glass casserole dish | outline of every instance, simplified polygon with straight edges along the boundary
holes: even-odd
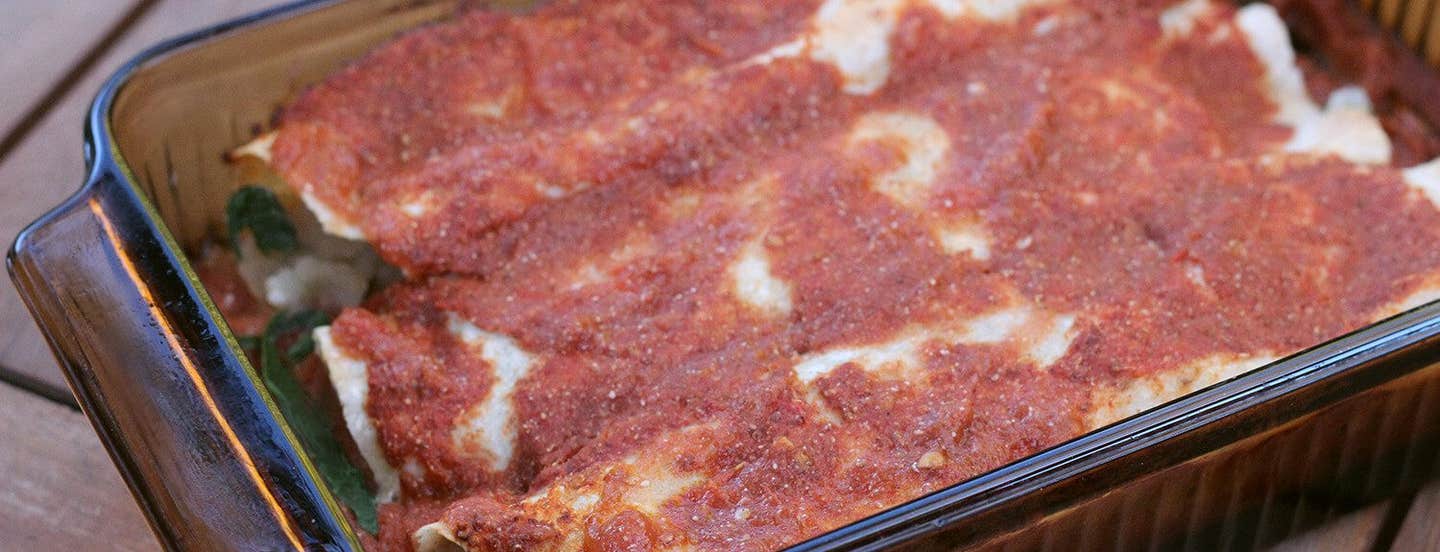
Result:
[[[294,443],[184,257],[183,251],[204,235],[237,182],[217,154],[248,138],[252,127],[264,124],[278,101],[396,31],[449,13],[453,3],[300,3],[174,40],[147,53],[112,80],[97,100],[87,132],[92,179],[81,193],[21,236],[11,268],[57,351],[75,389],[166,543],[196,548],[327,544],[355,545],[347,522]],[[1101,504],[1162,474],[1170,481],[1199,468],[1202,482],[1213,479],[1220,452],[1245,449],[1246,439],[1272,439],[1336,401],[1383,400],[1382,416],[1405,417],[1396,400],[1412,400],[1411,424],[1426,421],[1430,379],[1402,374],[1429,374],[1427,350],[1433,335],[1433,305],[1397,317],[801,545],[815,547],[894,544],[946,530],[944,538],[972,542],[994,538],[1031,520],[1053,532],[1087,527],[1089,539],[1103,533],[1093,519],[1077,526],[1075,521],[1111,509]],[[1205,504],[1173,512],[1140,506],[1157,517],[1142,523],[1127,519],[1139,547],[1149,538],[1171,538],[1177,518],[1196,529],[1209,526],[1211,514],[1260,541],[1269,538],[1264,524],[1235,521],[1243,508]],[[1373,443],[1375,461],[1390,459],[1389,447],[1405,446],[1403,469],[1396,481],[1375,481],[1365,492],[1411,480],[1430,464],[1427,432],[1384,417],[1382,423],[1410,428],[1363,436],[1367,439],[1406,437],[1406,443]],[[1333,465],[1310,462],[1298,473],[1324,478],[1327,470],[1356,470],[1358,460]],[[1202,492],[1195,498],[1243,504],[1237,492],[1216,496]],[[1364,443],[1339,443],[1341,450],[1370,450]],[[234,494],[206,494],[219,487]]]

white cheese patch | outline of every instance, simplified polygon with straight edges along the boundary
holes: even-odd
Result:
[[[897,149],[903,159],[902,165],[875,178],[871,185],[875,190],[912,209],[924,209],[932,186],[944,166],[945,158],[951,147],[949,135],[937,122],[927,116],[900,112],[868,113],[859,119],[847,138],[849,144],[854,145],[875,141]]]
[[[813,30],[810,39],[812,59],[835,66],[845,79],[844,91],[853,94],[870,94],[881,88],[888,78],[890,70],[890,38],[900,10],[907,3],[902,0],[827,0],[818,10],[812,22]]]
[[[1169,7],[1161,12],[1159,21],[1163,37],[1168,40],[1178,39],[1187,37],[1192,33],[1199,22],[1204,20],[1216,13],[1217,7],[1213,0],[1185,0]]]
[[[736,260],[729,269],[735,295],[745,303],[763,312],[779,316],[788,315],[792,309],[792,296],[790,284],[772,273],[768,256],[764,247],[760,243],[752,242],[745,246]]]
[[[586,190],[593,185],[589,182],[582,181],[569,183],[568,186],[542,180],[537,180],[531,183],[533,189],[538,193],[548,199],[561,199]]]
[[[1421,192],[1431,203],[1440,209],[1440,157],[1428,162],[1405,169],[1402,173],[1404,181],[1411,187]]]
[[[653,515],[658,514],[662,505],[668,501],[678,496],[690,488],[703,482],[705,478],[699,474],[691,474],[679,475],[662,466],[648,466],[633,475],[640,480],[626,492],[624,496],[626,502],[642,511]]]
[[[279,258],[264,254],[258,247],[251,235],[245,234],[238,240],[237,261],[237,270],[250,293],[256,297],[263,297],[267,296],[266,281],[270,276],[285,266],[284,260]]]
[[[357,223],[341,216],[312,194],[307,191],[302,191],[300,195],[302,201],[309,210],[313,213],[325,232],[345,239],[361,241],[365,239],[364,234]]]
[[[1147,99],[1136,91],[1131,85],[1112,79],[1102,79],[1097,84],[1098,89],[1105,95],[1107,101],[1114,104],[1129,104],[1133,106],[1144,106],[1148,109],[1158,109],[1158,107],[1147,106]]]
[[[808,45],[810,59],[835,66],[845,80],[844,90],[849,94],[866,95],[880,89],[887,81],[891,67],[890,37],[904,10],[913,5],[928,5],[950,19],[967,16],[994,22],[1012,21],[1027,7],[1056,2],[1051,0],[827,0],[817,11],[811,22],[811,32],[801,41]],[[788,53],[795,56],[795,48],[786,44],[787,51],[768,53],[756,58],[756,62],[767,62]]]
[[[802,384],[808,385],[817,379],[848,363],[856,363],[864,369],[872,372],[890,368],[892,372],[902,373],[918,365],[920,361],[919,354],[920,346],[930,337],[922,332],[908,334],[894,340],[873,345],[857,347],[838,348],[807,356],[793,367],[793,371]]]
[[[359,304],[363,299],[369,286],[370,274],[347,262],[332,261],[311,255],[296,255],[264,279],[264,299],[273,307],[290,310],[311,309],[334,311]]]
[[[1087,418],[1088,429],[1094,429],[1128,417],[1181,396],[1248,372],[1275,361],[1277,357],[1271,352],[1249,355],[1215,355],[1179,368],[1162,370],[1154,374],[1135,378],[1119,389],[1098,389],[1093,399],[1091,412]]]
[[[991,249],[991,239],[981,226],[976,225],[959,225],[937,230],[937,238],[943,250],[949,254],[968,254],[975,259],[983,261],[990,259]]]
[[[1195,286],[1200,293],[1212,299],[1216,299],[1216,293],[1213,287],[1209,284],[1205,269],[1201,264],[1191,261],[1187,261],[1183,263],[1183,275],[1189,282]]]
[[[569,290],[577,290],[588,286],[600,284],[609,280],[609,276],[603,272],[594,263],[587,263],[578,269],[569,286]]]
[[[1432,282],[1407,296],[1381,309],[1371,316],[1372,320],[1379,320],[1426,304],[1440,299],[1440,282]]]
[[[910,328],[891,340],[867,345],[836,348],[807,355],[792,367],[795,377],[803,388],[806,400],[820,409],[821,414],[835,424],[840,420],[826,404],[813,385],[814,381],[849,363],[854,363],[865,371],[882,377],[917,383],[924,375],[917,371],[923,366],[922,353],[927,342],[974,344],[1008,344],[1042,369],[1049,366],[1064,356],[1073,341],[1076,318],[1074,314],[1051,314],[1026,305],[1018,305],[999,309],[970,319],[954,327],[938,328]]]
[[[405,474],[417,479],[423,478],[428,471],[415,458],[411,457],[406,460],[402,466],[402,470]]]
[[[627,471],[625,480],[628,487],[623,496],[623,500],[640,511],[653,515],[658,514],[665,503],[707,480],[702,473],[685,473],[677,471],[671,463],[677,452],[676,447],[692,442],[697,437],[710,437],[718,428],[713,422],[688,425],[672,432],[664,434],[646,450],[621,460],[623,473]],[[671,440],[678,438],[678,443]]]
[[[1273,6],[1261,3],[1252,3],[1239,10],[1234,21],[1243,33],[1250,48],[1265,68],[1265,92],[1277,108],[1276,122],[1295,128],[1295,133],[1283,148],[1287,152],[1337,156],[1352,163],[1373,164],[1389,163],[1392,145],[1379,122],[1372,114],[1369,100],[1359,87],[1345,87],[1334,91],[1322,111],[1309,96],[1286,27]]]
[[[484,400],[468,409],[459,416],[451,435],[456,447],[463,452],[479,447],[490,461],[491,468],[497,471],[505,469],[513,455],[515,435],[515,414],[511,396],[518,382],[526,376],[536,359],[519,346],[513,338],[483,330],[451,313],[448,324],[448,330],[467,345],[479,348],[481,357],[491,365],[494,380]]]
[[[932,0],[929,2],[947,16],[954,17],[961,15],[972,15],[984,20],[995,22],[1002,22],[1015,20],[1025,9],[1036,6],[1056,3],[1056,0]]]
[[[758,65],[767,65],[778,59],[795,58],[804,54],[808,45],[807,37],[802,37],[781,44],[773,47],[766,51],[753,56],[740,65],[743,67]]]
[[[1001,309],[975,317],[965,323],[960,337],[963,342],[978,344],[988,344],[999,343],[1007,339],[1031,321],[1032,313],[1030,308],[1023,306],[1015,306]]]
[[[1265,69],[1265,91],[1278,110],[1276,122],[1293,127],[1318,114],[1319,110],[1308,94],[1285,26],[1274,7],[1263,3],[1253,3],[1239,9],[1235,20],[1251,49]]]
[[[1389,138],[1377,118],[1372,114],[1370,102],[1363,89],[1353,86],[1338,89],[1332,93],[1323,112],[1305,119],[1298,125],[1292,138],[1285,146],[1286,151],[1321,155],[1333,154],[1353,163],[1368,164],[1386,164],[1390,161],[1392,148]]]
[[[480,100],[472,102],[466,106],[466,111],[470,114],[489,119],[503,119],[513,102],[519,94],[519,90],[515,87],[511,87],[497,97],[484,100]]]
[[[653,236],[643,231],[637,231],[629,235],[617,248],[610,250],[606,256],[585,260],[574,270],[569,282],[569,290],[576,290],[589,286],[610,282],[612,273],[625,267],[643,257],[654,253],[655,247]]]
[[[416,530],[411,539],[414,549],[418,552],[462,552],[466,550],[454,534],[453,530],[442,522],[437,521],[425,525]]]
[[[1184,271],[1185,277],[1195,285],[1204,289],[1209,289],[1209,285],[1205,277],[1204,267],[1197,263],[1189,262],[1185,264]]]
[[[403,213],[412,218],[421,218],[428,210],[425,204],[417,202],[408,202],[403,204],[402,204],[400,208]]]
[[[1026,355],[1038,365],[1044,367],[1053,364],[1062,358],[1068,350],[1074,337],[1072,331],[1077,317],[1070,314],[1052,316],[1032,334],[1022,338]]]
[[[433,211],[436,203],[434,190],[425,190],[411,197],[406,201],[401,204],[400,209],[402,213],[412,218],[418,219],[423,217]]]
[[[400,486],[398,473],[388,462],[379,444],[377,432],[365,409],[369,393],[367,364],[363,361],[349,356],[335,344],[329,326],[315,328],[313,335],[316,347],[326,367],[328,376],[339,400],[346,425],[362,456],[369,466],[377,486],[376,500],[382,503],[394,501],[398,493]]]
[[[290,254],[265,253],[260,251],[251,235],[243,234],[238,241],[237,270],[252,294],[278,309],[319,309],[334,312],[360,303],[377,273],[385,268],[371,247],[364,242],[343,239],[323,232],[318,220],[305,208],[298,205],[289,205],[285,211],[294,225],[299,246],[298,251]]]
[[[829,405],[821,395],[817,386],[809,386],[805,388],[803,397],[806,402],[816,408],[817,415],[825,422],[834,425],[839,425],[843,423],[844,419],[841,414],[831,407]]]
[[[279,133],[273,131],[261,135],[241,146],[232,150],[231,155],[234,158],[242,157],[246,156],[253,157],[267,164],[272,163],[272,151],[274,143]]]
[[[504,116],[506,108],[505,104],[497,101],[487,101],[485,102],[474,102],[466,106],[466,111],[474,115],[492,119],[498,119]]]
[[[574,511],[583,513],[591,509],[598,503],[600,498],[598,494],[592,493],[585,493],[572,498],[569,504],[570,509]]]
[[[554,199],[559,199],[564,197],[569,194],[568,190],[562,187],[553,185],[542,181],[538,181],[534,183],[534,188],[547,198]]]
[[[1412,291],[1407,295],[1383,306],[1371,313],[1370,321],[1378,321],[1421,306],[1440,299],[1440,276],[1431,276],[1422,282]]]
[[[1069,348],[1074,336],[1072,331],[1076,318],[1074,314],[1050,314],[1026,305],[1019,305],[997,310],[974,318],[965,323],[958,337],[959,342],[973,344],[989,344],[1007,342],[1017,347],[1023,355],[1043,368],[1059,360]]]
[[[1032,35],[1039,37],[1048,35],[1060,26],[1062,22],[1061,18],[1053,15],[1036,22],[1032,29]]]
[[[732,433],[713,421],[660,432],[650,437],[647,443],[623,458],[605,461],[559,477],[521,497],[512,510],[517,519],[532,520],[547,524],[557,529],[559,542],[551,541],[542,548],[546,550],[581,550],[587,516],[598,509],[613,514],[614,508],[633,509],[653,519],[663,519],[665,506],[709,480],[709,471],[688,471],[680,469],[676,461],[679,457],[705,451],[694,448],[699,444],[714,444],[721,439],[716,434]],[[412,543],[438,547],[429,550],[450,552],[445,541],[456,542],[456,527],[449,527],[442,521],[426,526],[412,535]],[[683,544],[664,549],[689,549]]]

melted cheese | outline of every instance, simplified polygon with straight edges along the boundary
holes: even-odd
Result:
[[[1409,168],[1403,172],[1405,182],[1412,188],[1421,192],[1431,203],[1440,209],[1440,157],[1426,163]]]
[[[1440,209],[1440,157],[1428,162],[1405,169],[1402,173],[1405,183],[1438,209]],[[1405,296],[1378,309],[1371,315],[1371,320],[1379,320],[1426,304],[1440,299],[1440,277],[1430,277]]]
[[[900,9],[907,3],[899,0],[828,0],[821,6],[814,19],[815,32],[810,38],[812,46],[811,58],[835,66],[845,78],[845,91],[854,94],[870,94],[881,88],[888,78],[890,69],[889,40]]]
[[[463,552],[465,548],[456,537],[451,529],[445,523],[437,521],[422,526],[412,535],[412,544],[417,552]]]
[[[906,9],[916,6],[931,7],[950,19],[967,16],[994,22],[1012,21],[1028,7],[1053,3],[1057,0],[827,0],[817,11],[811,23],[811,32],[795,41],[785,43],[751,59],[750,63],[768,63],[777,58],[801,56],[807,52],[811,59],[834,66],[845,79],[844,91],[852,94],[865,95],[874,93],[887,83],[891,67],[890,40],[897,22]]]
[[[1092,410],[1087,418],[1087,427],[1092,429],[1104,426],[1157,406],[1176,398],[1248,372],[1277,360],[1271,352],[1248,355],[1221,354],[1205,358],[1183,367],[1137,377],[1121,389],[1097,390]]]
[[[814,382],[844,365],[853,363],[865,371],[882,377],[914,383],[923,382],[924,348],[928,343],[951,344],[1008,345],[1042,369],[1055,363],[1067,352],[1074,337],[1075,314],[1049,314],[1029,305],[1017,304],[950,325],[935,328],[913,327],[889,340],[861,346],[838,347],[805,356],[792,367],[793,375],[803,389],[807,401],[820,409],[821,415],[833,423],[838,423],[838,417],[827,406],[816,390]]]
[[[674,459],[693,450],[695,440],[710,440],[723,429],[713,423],[699,423],[668,431],[658,435],[635,454],[568,475],[530,493],[519,501],[519,516],[558,524],[567,530],[566,536],[545,549],[552,550],[580,550],[583,542],[585,516],[608,497],[615,497],[626,506],[658,522],[665,505],[703,484],[710,476],[705,473],[685,471],[677,466]],[[424,525],[410,536],[412,543],[418,552],[449,552],[469,549],[444,519]],[[683,549],[686,543],[678,542],[663,548],[669,550]]]
[[[871,372],[889,372],[902,377],[919,364],[919,349],[929,336],[922,332],[913,332],[896,339],[868,346],[839,348],[807,356],[791,368],[800,382],[807,385],[845,364],[854,363]]]
[[[300,196],[305,206],[314,214],[324,231],[332,235],[351,240],[364,240],[365,236],[358,223],[341,216],[312,193],[302,191]]]
[[[679,496],[687,490],[703,482],[705,478],[699,474],[677,474],[664,464],[648,464],[639,469],[633,477],[639,480],[625,493],[624,498],[627,503],[647,513],[658,514],[662,505]],[[594,495],[583,495],[574,500],[581,500]]]
[[[369,287],[370,275],[349,263],[329,260],[311,255],[298,255],[288,261],[264,279],[265,300],[273,307],[292,310],[314,308],[333,312],[345,307],[359,305]]]
[[[346,425],[362,456],[370,467],[377,486],[376,500],[383,503],[393,501],[399,493],[399,475],[387,460],[378,440],[377,432],[365,409],[369,394],[368,373],[366,363],[350,356],[334,343],[329,326],[314,329],[313,335],[317,350],[327,369],[327,373],[341,405]]]
[[[1213,0],[1186,0],[1166,8],[1160,15],[1160,24],[1163,35],[1167,40],[1177,39],[1187,37],[1192,33],[1199,22],[1210,17],[1217,12],[1217,6]]]
[[[977,260],[983,261],[989,259],[991,250],[990,237],[979,224],[958,224],[950,226],[940,225],[936,231],[938,240],[941,246],[947,253],[956,254],[967,254]]]
[[[272,161],[272,149],[278,133],[272,131],[263,134],[235,149],[231,151],[231,156],[235,158],[246,156],[253,157],[267,164]]]
[[[1265,90],[1268,96],[1277,107],[1276,121],[1287,126],[1295,127],[1318,114],[1319,110],[1310,97],[1305,87],[1302,74],[1296,62],[1295,54],[1289,40],[1289,34],[1274,7],[1261,3],[1253,3],[1239,10],[1235,21],[1250,47],[1265,69]]]
[[[1333,154],[1353,163],[1384,164],[1390,161],[1391,145],[1379,122],[1371,112],[1370,103],[1363,90],[1356,87],[1341,88],[1333,93],[1322,111],[1309,95],[1285,26],[1274,7],[1257,2],[1239,10],[1235,21],[1253,52],[1265,68],[1265,91],[1277,107],[1276,122],[1295,128],[1295,133],[1284,147],[1284,151],[1320,155]]]
[[[781,316],[789,314],[792,309],[791,287],[787,282],[772,273],[769,260],[762,244],[752,242],[743,249],[739,257],[732,265],[730,271],[736,296],[749,305],[764,312]]]
[[[460,415],[451,434],[458,450],[481,452],[490,462],[490,466],[497,471],[505,469],[513,456],[515,435],[515,414],[511,396],[518,382],[526,376],[536,360],[532,354],[524,350],[510,337],[485,331],[452,314],[448,324],[449,331],[465,343],[479,349],[481,358],[487,361],[492,369],[493,381],[485,399]]]
[[[1305,119],[1298,125],[1292,138],[1285,146],[1286,151],[1319,154],[1333,154],[1353,163],[1366,164],[1388,164],[1391,157],[1391,144],[1379,121],[1372,113],[1370,103],[1363,89],[1352,86],[1339,89],[1332,93],[1323,112]]]
[[[901,165],[875,177],[870,184],[876,191],[909,208],[924,209],[932,186],[944,165],[945,157],[951,148],[949,136],[937,122],[926,116],[901,112],[879,112],[865,115],[856,123],[849,136],[851,147],[873,142],[891,148],[901,156]]]

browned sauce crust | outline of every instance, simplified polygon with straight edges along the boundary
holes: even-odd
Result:
[[[561,2],[525,17],[476,13],[407,35],[308,92],[284,113],[274,159],[284,177],[359,223],[367,239],[410,277],[335,320],[334,339],[369,366],[369,412],[391,464],[416,463],[420,472],[403,475],[404,499],[382,510],[383,547],[403,550],[418,526],[442,518],[477,550],[549,545],[577,530],[587,550],[647,549],[687,544],[715,550],[778,548],[1082,434],[1097,393],[1219,355],[1286,354],[1358,327],[1440,271],[1440,213],[1390,166],[1354,166],[1336,158],[1279,154],[1289,136],[1260,87],[1263,70],[1240,36],[1195,29],[1205,40],[1165,40],[1158,24],[1160,6],[1098,1],[1028,10],[1014,23],[959,22],[923,6],[904,11],[894,27],[888,83],[871,95],[847,94],[835,68],[803,58],[741,63],[799,33],[814,2]],[[451,446],[455,420],[496,385],[486,361],[450,330],[451,314],[517,343],[540,360],[514,388],[515,456],[501,472]],[[1018,306],[1033,314],[1021,334],[1071,320],[1062,353],[1052,358],[1023,343],[951,338],[958,324]],[[886,343],[927,330],[903,376],[848,361],[808,382],[797,381],[796,364],[844,348]],[[619,498],[638,484],[612,466],[636,455],[663,456],[670,472],[701,477],[652,512]],[[535,515],[518,501],[548,486],[592,484],[606,490],[581,519]],[[915,194],[906,182],[918,154],[903,136],[854,130],[908,116],[920,135],[936,128],[949,140]],[[736,262],[758,255],[788,291],[784,307],[762,308],[735,291]],[[946,232],[983,228],[986,251],[946,246]],[[403,207],[422,199],[433,208],[417,218]]]

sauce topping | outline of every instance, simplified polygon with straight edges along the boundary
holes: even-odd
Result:
[[[1183,391],[1174,374],[1214,381],[1216,372],[1288,354],[1395,312],[1406,297],[1440,283],[1440,213],[1403,171],[1298,142],[1305,124],[1346,125],[1363,141],[1369,114],[1359,107],[1310,106],[1291,119],[1275,65],[1255,53],[1253,28],[1226,5],[1192,1],[1188,13],[1144,2],[835,2],[562,2],[522,17],[478,13],[407,35],[302,96],[283,116],[274,159],[286,179],[352,225],[409,277],[335,320],[330,351],[365,363],[369,389],[365,405],[386,457],[401,472],[402,499],[383,510],[381,543],[403,549],[423,524],[472,549],[773,549],[792,543],[1043,449]]]

